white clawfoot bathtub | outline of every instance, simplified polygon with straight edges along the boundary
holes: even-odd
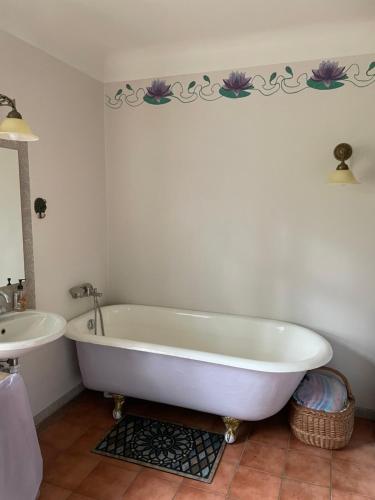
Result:
[[[319,367],[330,361],[332,354],[331,346],[324,338],[309,329],[283,322],[249,317],[137,305],[103,306],[105,336],[98,330],[97,336],[88,327],[88,321],[94,317],[91,311],[68,322],[66,336],[77,342],[78,357],[84,385],[90,389],[135,397],[179,406],[243,420],[260,420],[277,413],[287,402],[307,370]],[[228,442],[235,440],[233,434],[226,437]]]

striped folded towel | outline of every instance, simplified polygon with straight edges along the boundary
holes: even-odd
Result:
[[[322,370],[315,370],[307,373],[293,395],[293,397],[297,403],[312,409],[328,412],[338,412],[346,408],[348,396],[346,387],[342,381],[333,373]]]

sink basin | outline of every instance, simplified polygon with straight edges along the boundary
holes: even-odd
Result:
[[[10,358],[17,358],[26,353],[38,347],[56,340],[64,334],[66,326],[66,320],[61,316],[57,314],[30,310],[24,312],[8,313],[0,316],[0,360],[6,360]]]

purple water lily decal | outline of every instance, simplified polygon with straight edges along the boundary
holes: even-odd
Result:
[[[168,85],[164,80],[156,79],[151,82],[151,86],[147,87],[147,93],[145,97],[149,99],[155,100],[158,104],[161,100],[173,95],[171,89],[171,85]],[[168,99],[167,103],[170,100]]]
[[[247,76],[245,72],[234,71],[230,73],[229,77],[223,80],[224,84],[221,89],[224,92],[221,92],[223,96],[230,97],[237,97],[249,95],[249,92],[243,92],[253,88],[250,82],[252,78]]]
[[[339,63],[336,61],[332,61],[326,60],[321,62],[318,69],[312,69],[312,75],[309,81],[315,88],[326,88],[326,89],[334,87],[342,86],[344,84],[338,81],[348,78],[347,77],[344,66],[339,66]]]

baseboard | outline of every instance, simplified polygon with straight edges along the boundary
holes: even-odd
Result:
[[[375,421],[375,410],[366,408],[356,407],[355,411],[355,415],[358,417],[364,418]]]
[[[46,419],[57,411],[71,400],[73,399],[85,389],[82,383],[80,383],[51,404],[36,415],[34,417],[34,421],[36,426],[38,426]]]
[[[83,391],[85,386],[83,386],[82,382],[62,396],[57,400],[33,417],[36,426],[40,425],[43,421],[53,414]],[[355,411],[355,415],[358,417],[364,418],[375,421],[375,410],[361,407],[356,407]]]

